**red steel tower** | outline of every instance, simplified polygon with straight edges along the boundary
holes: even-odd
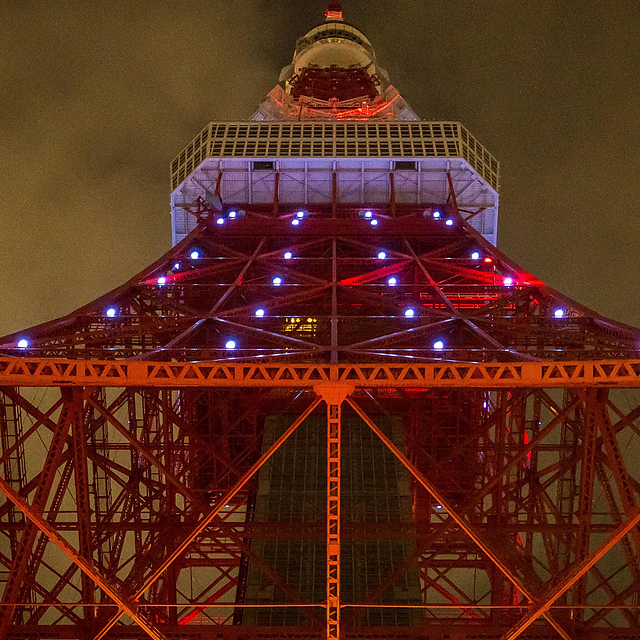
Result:
[[[616,640],[640,638],[640,472],[640,331],[600,316],[542,283],[496,249],[499,167],[492,155],[458,122],[421,122],[390,82],[366,36],[344,21],[340,4],[329,5],[325,22],[297,41],[293,59],[250,122],[211,122],[171,163],[173,248],[130,281],[69,315],[0,339],[0,582],[0,639],[267,639],[363,638],[451,640],[537,638]]]

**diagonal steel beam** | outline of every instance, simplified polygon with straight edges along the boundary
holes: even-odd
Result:
[[[217,506],[206,516],[202,519],[194,529],[147,579],[145,583],[133,596],[136,603],[144,594],[159,578],[164,572],[193,542],[216,518],[225,505],[240,491],[249,480],[275,453],[289,437],[315,409],[322,402],[322,398],[315,398],[307,408],[275,442],[219,501]],[[122,610],[112,618],[94,638],[94,640],[101,640],[123,615]]]
[[[172,472],[137,439],[112,413],[93,398],[89,398],[89,403],[129,442],[144,459],[160,471],[167,481],[197,509],[203,514],[207,513],[208,505],[203,504],[198,496],[188,489],[180,479]],[[300,596],[288,586],[279,575],[244,543],[233,531],[227,522],[220,518],[216,518],[215,526],[221,530],[225,535],[233,539],[240,549],[257,563],[268,577],[287,595],[295,602],[302,603]],[[163,409],[170,419],[172,419],[170,411],[166,405]]]
[[[384,443],[413,476],[443,507],[451,518],[499,569],[507,579],[511,581],[529,600],[534,601],[532,590],[510,568],[495,552],[473,529],[468,523],[451,505],[437,487],[426,478],[406,457],[357,404],[353,399],[347,398],[346,400],[361,418]],[[565,640],[573,640],[560,624],[546,610],[543,614],[548,621],[561,636]]]
[[[611,535],[586,558],[573,566],[566,576],[555,586],[548,591],[543,598],[539,599],[526,616],[515,625],[503,636],[502,640],[515,640],[524,631],[541,615],[545,615],[556,600],[572,586],[616,544],[640,522],[640,509],[636,508],[628,513],[627,520],[617,527]]]
[[[23,499],[4,479],[0,477],[0,490],[38,529],[87,575],[113,600],[122,611],[128,615],[144,629],[150,637],[156,640],[166,640],[165,636],[141,615],[137,611],[137,605],[129,602],[114,589],[110,582],[99,573],[90,559],[81,557],[75,549],[56,531],[54,527],[43,518],[41,514]]]

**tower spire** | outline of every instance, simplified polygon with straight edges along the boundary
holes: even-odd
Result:
[[[343,21],[343,11],[341,3],[337,2],[331,2],[328,6],[325,11],[325,17],[327,21]]]

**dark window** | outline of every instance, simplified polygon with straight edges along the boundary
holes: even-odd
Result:
[[[255,161],[251,164],[254,171],[261,170],[267,170],[271,171],[274,170],[274,161]]]
[[[417,171],[416,162],[410,161],[396,161],[394,164],[394,169],[398,171]]]

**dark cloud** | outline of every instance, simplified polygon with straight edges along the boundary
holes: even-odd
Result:
[[[168,164],[174,155],[210,120],[247,119],[291,57],[295,39],[320,20],[325,2],[290,0],[88,2],[8,0],[0,4],[0,138],[1,222],[0,335],[64,314],[121,283],[170,247]],[[502,162],[502,194],[498,244],[507,254],[553,286],[602,313],[639,326],[640,224],[636,213],[640,170],[640,44],[640,6],[636,0],[602,2],[563,0],[542,2],[484,1],[345,1],[346,17],[368,34],[395,84],[423,118],[462,120]]]

